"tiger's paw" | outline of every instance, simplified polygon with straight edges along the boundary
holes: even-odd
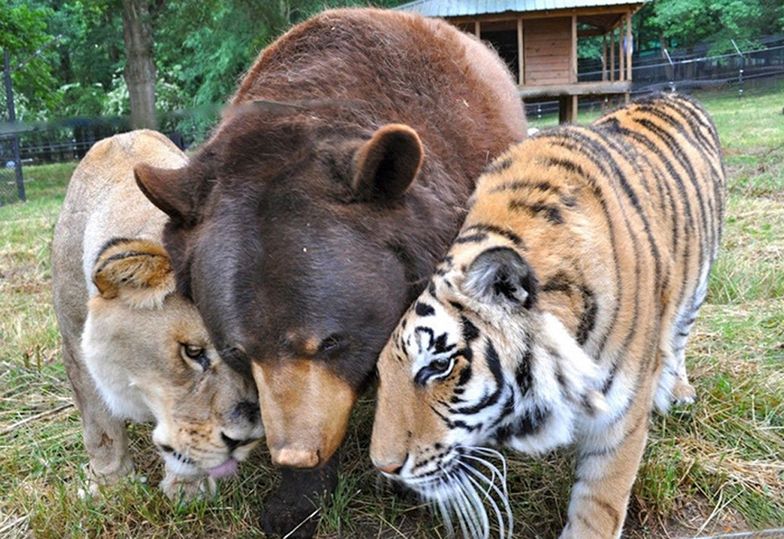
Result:
[[[217,489],[217,485],[215,480],[209,476],[197,475],[178,475],[167,471],[165,476],[159,486],[166,496],[173,501],[181,502],[185,502],[204,497],[216,495]]]
[[[672,390],[672,403],[677,406],[693,404],[696,400],[696,391],[692,385],[686,379],[678,379],[675,384]]]

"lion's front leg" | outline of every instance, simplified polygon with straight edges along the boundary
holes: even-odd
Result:
[[[98,485],[112,484],[133,472],[133,464],[128,451],[128,440],[124,420],[114,417],[109,411],[99,394],[90,375],[81,359],[79,346],[73,346],[69,339],[64,339],[63,348],[63,358],[67,373],[73,389],[76,404],[80,412],[83,429],[83,440],[89,458],[88,479],[91,493],[95,493]]]

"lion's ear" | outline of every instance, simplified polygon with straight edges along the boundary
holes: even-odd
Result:
[[[387,200],[401,196],[413,182],[421,166],[424,156],[424,150],[420,139],[415,130],[405,124],[388,124],[375,131],[371,138],[358,149],[354,157],[354,175],[352,185],[355,194],[363,199],[370,200],[374,199]]]
[[[133,308],[159,308],[166,297],[175,290],[175,278],[169,257],[162,245],[148,240],[117,238],[107,243],[100,252],[93,267],[92,279],[102,298],[107,299],[119,298]]]

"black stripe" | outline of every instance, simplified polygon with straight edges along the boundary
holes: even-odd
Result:
[[[105,253],[105,251],[112,247],[122,243],[130,243],[136,241],[142,241],[142,240],[130,238],[122,237],[115,237],[110,239],[104,243],[98,252],[96,256],[93,264],[95,265],[103,254]]]
[[[519,360],[515,373],[515,380],[522,396],[525,397],[532,385],[532,371],[531,373],[532,352],[529,348]]]
[[[477,234],[462,235],[457,238],[454,243],[456,244],[471,243],[478,243],[484,241],[489,237],[486,233],[475,233]]]
[[[583,301],[583,308],[576,333],[576,341],[582,346],[588,339],[595,326],[596,318],[598,311],[598,304],[594,294],[591,289],[584,285],[580,289]]]
[[[419,316],[423,317],[435,315],[435,309],[431,306],[421,302],[417,301],[415,305],[415,313]]]
[[[538,202],[534,203],[517,199],[509,201],[508,206],[511,211],[526,211],[535,215],[536,216],[542,215],[552,224],[563,224],[564,220],[560,210],[557,206]]]
[[[99,266],[94,270],[93,274],[97,274],[103,271],[110,263],[129,258],[140,257],[138,256],[151,257],[159,257],[160,255],[147,252],[135,251],[126,251],[112,255],[102,260]]]
[[[567,274],[563,271],[558,271],[555,275],[542,285],[541,290],[543,292],[561,292],[570,293],[572,289],[573,285]]]
[[[466,345],[472,341],[479,337],[480,333],[479,329],[467,318],[461,315],[461,321],[462,333],[463,339]]]
[[[495,193],[509,191],[516,191],[529,189],[556,194],[560,196],[561,192],[559,187],[546,181],[526,180],[516,180],[501,184],[491,189],[488,193]]]
[[[503,374],[498,354],[494,346],[490,340],[487,340],[485,350],[485,357],[487,364],[496,384],[496,388],[494,392],[482,399],[474,405],[461,408],[454,410],[455,413],[466,415],[476,414],[486,408],[495,404],[500,398],[504,388],[503,379]]]
[[[474,230],[494,233],[502,236],[513,242],[517,246],[524,249],[525,247],[522,238],[518,235],[510,230],[492,225],[488,224],[475,224],[464,229],[463,232]]]
[[[541,430],[551,415],[551,411],[545,407],[534,406],[533,410],[525,412],[515,420],[512,429],[512,435],[520,437],[535,434]]]
[[[510,168],[513,163],[513,159],[509,157],[497,159],[491,163],[484,169],[483,174],[492,174],[502,172]]]

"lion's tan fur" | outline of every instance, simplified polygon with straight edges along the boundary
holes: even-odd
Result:
[[[195,305],[174,291],[174,277],[168,256],[160,243],[166,216],[149,203],[136,186],[131,169],[141,161],[165,168],[182,167],[188,159],[161,133],[137,131],[100,141],[88,153],[74,172],[54,235],[52,264],[55,308],[63,339],[63,358],[81,413],[92,478],[108,483],[132,471],[124,425],[125,420],[156,422],[153,439],[165,455],[167,474],[161,487],[172,497],[182,488],[185,495],[193,495],[205,487],[205,470],[221,465],[230,456],[242,461],[254,444],[248,443],[231,453],[221,435],[244,441],[261,437],[262,431],[257,414],[237,414],[237,410],[257,409],[257,397],[252,382],[230,369],[214,351]],[[206,371],[183,356],[182,345],[203,347],[211,365]],[[182,466],[172,455],[182,454],[192,463]]]

